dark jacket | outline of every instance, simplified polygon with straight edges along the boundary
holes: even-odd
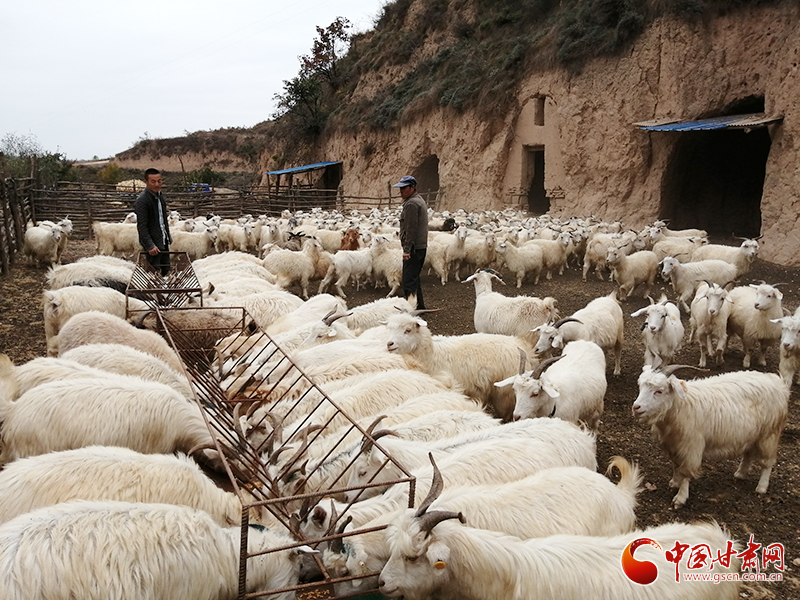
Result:
[[[137,217],[137,227],[140,244],[146,252],[156,245],[160,251],[165,251],[172,240],[169,231],[166,206],[163,196],[159,193],[158,197],[145,188],[137,198],[134,209]],[[160,202],[164,219],[164,225],[166,232],[166,239],[165,241],[159,221],[158,202]]]
[[[428,236],[428,220],[427,207],[422,197],[417,193],[415,193],[403,202],[400,220],[400,237],[402,248],[404,253],[410,253],[416,249],[426,249]]]

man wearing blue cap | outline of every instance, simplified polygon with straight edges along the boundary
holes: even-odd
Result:
[[[404,297],[408,298],[412,294],[416,295],[418,309],[425,309],[421,285],[420,276],[426,255],[428,232],[428,219],[426,203],[420,195],[416,192],[417,182],[413,176],[404,176],[393,187],[399,188],[400,194],[404,201],[400,218],[400,237],[403,254],[402,284]]]

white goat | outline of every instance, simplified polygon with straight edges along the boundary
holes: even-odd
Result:
[[[567,343],[560,357],[547,360],[531,372],[519,374],[496,383],[497,387],[512,386],[516,396],[514,415],[515,420],[539,417],[555,417],[574,423],[586,422],[594,432],[598,429],[604,405],[604,397],[607,389],[605,356],[601,348],[593,342],[577,340]]]
[[[180,359],[164,338],[154,332],[138,329],[123,319],[103,312],[89,311],[74,315],[61,329],[58,335],[51,338],[48,348],[48,355],[59,355],[79,346],[87,344],[104,343],[121,343],[160,358],[174,371],[182,373],[183,367]]]
[[[474,324],[476,332],[518,336],[529,338],[531,329],[558,318],[557,301],[550,296],[543,299],[523,295],[511,297],[492,291],[492,278],[503,284],[503,280],[494,273],[487,271],[478,271],[463,282],[473,281],[476,295],[474,315]]]
[[[55,452],[19,459],[8,464],[0,473],[0,524],[35,509],[72,500],[88,500],[163,503],[180,505],[206,511],[219,525],[230,526],[241,524],[242,507],[239,499],[233,494],[222,490],[205,475],[194,461],[184,455],[142,454],[126,448],[106,446],[90,446],[83,448]]]
[[[133,223],[117,223],[93,222],[92,227],[96,242],[96,250],[97,254],[113,256],[132,256],[142,250],[141,244],[139,242],[137,225]]]
[[[531,244],[540,247],[542,251],[542,268],[546,273],[546,279],[552,279],[552,272],[558,269],[558,275],[563,275],[563,271],[567,266],[567,256],[568,248],[571,243],[571,235],[567,232],[563,232],[554,240],[533,239],[527,242],[521,247],[523,249]]]
[[[658,271],[658,259],[653,251],[644,250],[626,255],[622,248],[612,247],[607,252],[606,262],[611,266],[614,272],[614,279],[619,283],[621,299],[628,299],[638,285],[644,284],[645,288],[642,298],[648,298]]]
[[[780,358],[779,371],[783,380],[788,386],[792,385],[795,375],[800,368],[800,346],[798,342],[800,335],[800,309],[797,309],[793,316],[788,316],[772,320],[772,322],[781,324]]]
[[[739,247],[735,247],[723,245],[711,244],[699,247],[693,252],[691,260],[696,261],[715,259],[723,260],[735,265],[737,269],[737,276],[742,276],[748,272],[759,251],[759,245],[757,239],[745,239]]]
[[[406,357],[422,371],[432,375],[442,372],[449,373],[461,387],[466,395],[480,399],[494,410],[497,416],[509,420],[513,410],[513,394],[494,387],[494,382],[501,380],[517,372],[519,360],[519,350],[530,351],[531,347],[523,338],[501,335],[480,333],[458,336],[433,336],[424,320],[410,314],[399,314],[389,318],[386,325],[389,333],[387,348],[390,352],[396,352]]]
[[[192,450],[199,446],[207,447],[211,442],[209,431],[198,407],[168,386],[127,376],[117,376],[113,378],[87,378],[46,383],[31,389],[14,401],[0,396],[0,420],[3,424],[3,449],[0,455],[0,465],[18,458],[60,450],[72,449],[92,445],[124,446],[145,453],[163,453]]]
[[[61,226],[55,225],[53,227],[35,226],[29,226],[24,233],[23,254],[27,257],[30,264],[34,264],[40,266],[51,266],[57,264],[59,260],[59,246],[62,235]]]
[[[679,308],[674,304],[667,301],[666,297],[662,295],[658,302],[638,310],[631,314],[631,317],[647,316],[642,326],[642,334],[645,346],[644,357],[644,364],[657,368],[670,363],[673,357],[681,348],[684,334],[684,327],[681,321]]]
[[[270,253],[263,260],[263,266],[276,275],[278,284],[281,288],[285,289],[294,282],[299,282],[301,289],[301,294],[304,299],[308,299],[308,288],[309,280],[314,276],[322,247],[314,237],[307,237],[303,243],[302,251],[298,252],[281,249]]]
[[[716,366],[722,365],[724,351],[727,345],[727,324],[731,309],[732,301],[729,296],[728,285],[732,285],[733,281],[725,286],[720,286],[715,283],[710,284],[703,282],[698,287],[690,308],[690,341],[697,341],[700,349],[700,356],[699,367],[706,367],[706,356],[713,356]]]
[[[461,265],[466,265],[468,269],[480,269],[492,267],[496,256],[495,249],[497,241],[494,232],[479,233],[475,232],[472,234],[468,235],[464,243],[464,255]]]
[[[589,270],[593,267],[598,279],[603,280],[602,272],[606,267],[606,259],[608,254],[608,250],[613,247],[624,246],[629,242],[633,242],[636,236],[635,232],[631,232],[624,235],[617,233],[604,233],[600,232],[592,235],[587,240],[583,263],[582,280],[586,281]]]
[[[178,373],[157,357],[123,344],[86,344],[72,349],[62,354],[60,358],[112,373],[123,375],[132,375],[148,381],[155,381],[168,385],[187,398],[191,398],[192,394],[191,386],[185,375]]]
[[[410,312],[416,309],[416,303],[412,301],[412,296],[407,300],[402,298],[380,299],[350,309],[343,321],[352,332],[359,336],[367,330],[378,326],[387,319],[398,312]]]
[[[389,286],[390,290],[386,297],[395,296],[401,289],[402,273],[402,249],[391,241],[386,236],[380,235],[376,235],[373,239],[370,245],[370,251],[372,258],[372,273],[376,286],[385,280]]]
[[[782,300],[783,294],[774,286],[763,283],[759,285],[741,286],[732,289],[729,294],[732,304],[727,324],[728,342],[733,334],[741,338],[744,354],[742,366],[746,369],[750,367],[751,355],[754,351],[758,351],[758,363],[762,366],[766,366],[766,351],[768,346],[776,345],[781,336],[781,330],[780,325],[772,321],[783,317]]]
[[[372,275],[372,254],[369,248],[358,250],[340,250],[333,255],[332,263],[320,284],[318,293],[322,293],[333,281],[337,294],[343,298],[347,298],[342,288],[349,283],[351,279],[355,282],[356,290],[360,289],[361,285],[370,279]]]
[[[683,263],[694,261],[693,254],[697,249],[702,247],[709,242],[707,238],[695,237],[669,237],[657,242],[652,246],[652,250],[656,255],[659,261],[661,261],[668,256],[674,257]]]
[[[124,294],[114,289],[105,287],[68,286],[55,290],[44,290],[43,295],[43,317],[46,340],[48,344],[52,337],[58,334],[61,328],[70,318],[76,314],[92,310],[108,313],[124,319],[128,309],[137,311],[144,310],[149,310],[149,306],[142,301],[132,297],[126,298]]]
[[[250,246],[250,241],[254,227],[253,222],[247,222],[242,224],[228,224],[224,223],[220,224],[217,233],[217,238],[215,242],[215,247],[218,252],[234,250],[247,253]]]
[[[688,497],[690,480],[698,476],[703,458],[715,459],[741,457],[740,465],[734,474],[735,478],[745,478],[754,464],[760,463],[762,468],[756,492],[760,494],[766,493],[772,468],[776,460],[779,440],[787,419],[789,390],[778,375],[749,371],[733,372],[698,380],[684,381],[672,375],[682,365],[671,365],[659,371],[645,366],[639,378],[639,394],[633,405],[633,414],[642,422],[649,425],[662,448],[672,460],[674,468],[670,486],[679,488],[672,502],[676,508],[684,505]]]
[[[706,260],[695,262],[681,263],[673,257],[669,256],[662,261],[662,276],[669,279],[673,289],[679,297],[678,301],[679,307],[687,313],[691,312],[688,303],[693,296],[697,287],[701,281],[706,281],[720,285],[724,285],[728,282],[736,279],[737,273],[736,267],[730,263],[720,260]]]
[[[170,245],[170,251],[177,252],[186,252],[191,260],[201,259],[215,251],[218,234],[218,229],[213,226],[207,228],[203,231],[198,232],[194,231],[171,231],[172,241]]]
[[[379,591],[387,597],[414,600],[434,597],[446,600],[486,598],[556,600],[585,597],[589,589],[592,597],[622,600],[734,600],[738,598],[739,583],[730,575],[738,572],[739,561],[734,558],[728,567],[713,562],[713,576],[728,575],[724,580],[689,582],[671,575],[677,569],[661,549],[671,549],[677,543],[725,550],[731,537],[716,524],[671,524],[609,537],[560,535],[523,541],[507,534],[469,527],[446,519],[466,520],[462,513],[431,510],[409,520],[400,520],[391,530],[389,536],[391,555],[379,578]],[[645,544],[638,552],[640,560],[645,558],[662,575],[646,586],[633,581],[621,572],[620,560],[635,539],[656,540],[659,552]],[[553,577],[554,565],[558,565],[559,577]],[[680,568],[681,573],[689,572],[685,563]]]
[[[654,221],[653,229],[655,230],[654,237],[655,242],[660,236],[669,237],[707,237],[708,235],[706,230],[694,228],[690,228],[678,230],[671,230],[666,226],[666,222],[662,220]]]
[[[241,527],[222,528],[204,511],[173,505],[117,502],[94,502],[78,500],[40,509],[18,517],[0,526],[0,572],[3,578],[3,598],[10,600],[53,600],[66,597],[87,599],[122,598],[129,600],[148,600],[154,598],[189,598],[197,600],[234,600],[238,594]],[[249,593],[298,585],[299,554],[308,550],[287,536],[252,527],[248,531],[248,553],[269,552],[249,559],[245,589]],[[293,600],[294,592],[270,596],[280,600]],[[294,548],[275,552],[269,550],[286,546]]]
[[[562,429],[553,425],[548,419],[538,419],[534,418],[515,421],[499,425],[493,428],[464,432],[455,437],[424,442],[396,437],[384,437],[395,433],[391,430],[382,430],[374,433],[374,439],[381,438],[381,444],[384,450],[407,469],[412,470],[427,466],[429,452],[439,463],[459,451],[480,446],[493,446],[501,440],[522,439],[541,441],[548,441],[561,434]],[[368,483],[377,484],[404,477],[402,471],[393,463],[385,463],[385,454],[373,451],[373,446],[365,440],[362,444],[360,453],[354,462],[346,486],[356,488]],[[356,490],[345,493],[345,499],[351,501],[357,497],[364,499],[382,492],[385,488],[376,487],[365,490]]]
[[[526,275],[532,274],[534,279],[534,284],[538,284],[543,267],[544,261],[542,248],[538,245],[534,244],[526,244],[518,248],[505,240],[496,246],[496,252],[501,255],[507,269],[516,275],[517,288],[520,288]]]
[[[536,344],[535,351],[537,355],[546,355],[556,348],[562,348],[566,343],[576,340],[585,340],[594,342],[604,350],[613,350],[615,360],[614,375],[619,375],[621,371],[620,363],[622,347],[624,339],[624,327],[622,310],[614,290],[611,294],[593,300],[570,316],[551,324],[546,324],[534,329],[539,332],[539,339]]]
[[[98,287],[110,287],[124,294],[134,269],[136,265],[123,260],[110,257],[91,257],[91,260],[81,259],[75,263],[55,267],[48,270],[46,279],[49,288],[53,290],[73,285],[80,285]]]

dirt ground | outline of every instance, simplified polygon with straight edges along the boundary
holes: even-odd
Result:
[[[622,375],[615,377],[609,373],[604,416],[598,439],[598,463],[604,466],[612,455],[620,455],[638,463],[645,477],[646,489],[640,493],[637,514],[639,527],[646,527],[677,520],[686,521],[715,519],[726,527],[737,540],[745,544],[752,533],[754,542],[763,545],[782,543],[785,547],[784,582],[746,584],[740,597],[756,599],[800,599],[800,422],[799,390],[797,384],[792,388],[789,421],[781,440],[778,462],[773,471],[768,494],[761,496],[755,494],[756,473],[743,482],[732,477],[738,462],[731,460],[705,464],[703,476],[690,485],[690,496],[686,506],[677,511],[669,508],[674,491],[667,486],[672,471],[667,458],[652,438],[649,430],[632,417],[631,406],[638,393],[637,379],[643,363],[643,348],[639,328],[643,320],[628,317],[648,302],[637,297],[622,306],[626,315],[625,342],[622,359]],[[44,287],[45,271],[19,264],[9,277],[0,279],[0,348],[17,364],[46,354],[41,307],[41,294]],[[425,276],[423,282],[427,307],[444,309],[425,316],[431,329],[436,334],[473,334],[474,289],[471,284],[449,283],[444,287],[432,276]],[[593,298],[610,293],[613,284],[591,278],[586,284],[581,281],[579,272],[574,268],[548,282],[543,279],[540,285],[524,284],[519,294],[556,297],[561,315],[567,315],[580,308]],[[800,271],[758,260],[742,282],[783,282],[783,306],[793,311],[800,305]],[[93,243],[73,240],[65,253],[64,263],[93,253]],[[386,294],[385,290],[349,291],[348,304],[355,307]],[[724,371],[741,369],[741,345],[733,343],[726,358]],[[685,345],[674,362],[685,364],[697,364],[700,354],[696,346]],[[777,349],[770,349],[767,370],[776,372],[778,363]],[[515,295],[514,277],[506,276],[511,285],[494,287],[506,295]],[[683,371],[686,379],[693,376],[689,371]]]

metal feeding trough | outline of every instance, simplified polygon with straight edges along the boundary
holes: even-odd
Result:
[[[309,538],[300,527],[311,508],[322,498],[344,499],[344,493],[388,484],[384,482],[349,488],[346,483],[362,443],[374,445],[384,458],[382,468],[392,463],[405,475],[388,483],[409,485],[409,507],[414,506],[415,478],[383,449],[371,434],[370,424],[354,420],[300,369],[272,338],[256,326],[243,308],[184,307],[200,287],[190,263],[184,265],[179,258],[167,278],[141,265],[134,272],[127,296],[142,299],[152,308],[160,330],[180,356],[208,426],[220,464],[242,504],[239,598],[269,597],[280,592],[294,591],[300,600],[353,597],[378,593],[362,585],[357,593],[335,596],[334,584],[378,575],[373,572],[338,578],[326,570],[319,554],[310,554],[317,580],[286,588],[246,593],[245,585],[248,561],[247,542],[251,509],[268,512],[275,526],[276,522],[297,544],[270,549],[267,553],[302,546],[322,550],[329,542],[384,527],[343,531],[352,502],[340,511],[324,536]],[[225,310],[225,324],[210,328],[187,327],[185,320],[176,318],[192,311],[204,316]],[[165,284],[174,282],[181,286],[173,288]]]

